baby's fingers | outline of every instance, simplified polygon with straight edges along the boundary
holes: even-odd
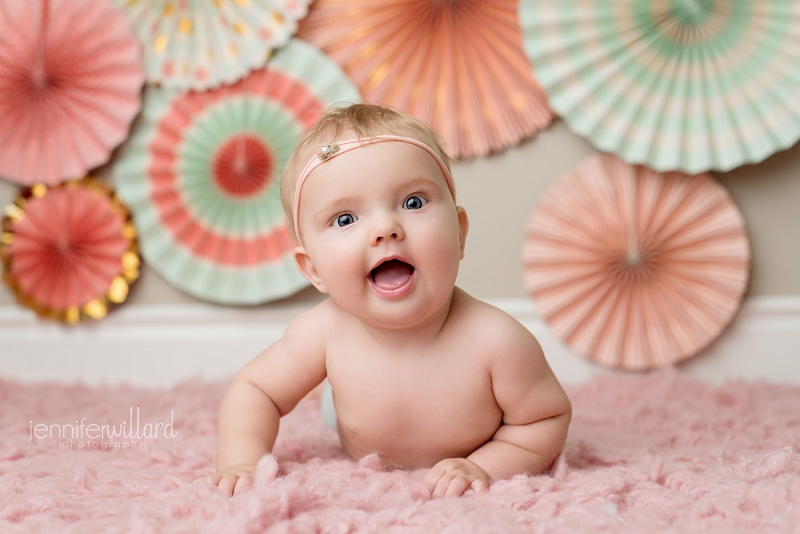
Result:
[[[250,486],[252,485],[252,478],[248,476],[227,475],[221,478],[217,484],[219,491],[225,495],[231,496],[240,493]]]
[[[238,479],[234,489],[234,495],[240,493],[248,488],[253,485],[253,478],[249,476],[243,476]]]
[[[427,490],[433,494],[436,489],[438,485],[442,480],[445,475],[445,470],[440,468],[438,464],[428,472],[424,478],[423,482]]]
[[[488,481],[481,479],[473,480],[470,486],[476,493],[484,493],[488,491],[489,485]]]
[[[444,494],[444,497],[457,497],[462,495],[470,486],[470,482],[465,477],[461,476],[457,476],[452,478],[449,483]]]
[[[462,476],[459,476],[452,473],[446,473],[439,478],[439,479],[431,490],[432,498],[455,497],[460,496],[469,486],[470,482]]]
[[[463,495],[465,491],[471,488],[477,493],[484,493],[488,491],[488,481],[481,479],[470,480],[467,476],[459,475],[445,474],[439,480],[431,491],[433,498],[452,497],[457,497]]]
[[[234,475],[228,475],[221,478],[217,485],[220,492],[224,494],[229,496],[233,494],[238,478]]]
[[[489,478],[483,470],[471,461],[464,459],[445,459],[436,464],[426,475],[424,481],[426,488],[430,491],[433,498],[453,497],[462,495],[467,489],[471,488],[477,493],[482,493],[488,490]]]

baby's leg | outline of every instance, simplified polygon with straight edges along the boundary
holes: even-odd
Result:
[[[337,418],[334,405],[332,389],[327,379],[323,383],[323,388],[320,403],[321,416],[326,427],[337,430]]]

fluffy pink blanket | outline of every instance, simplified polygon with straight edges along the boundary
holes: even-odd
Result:
[[[380,472],[373,456],[356,463],[344,458],[334,433],[324,428],[314,399],[307,399],[283,421],[275,454],[260,461],[255,488],[233,498],[224,498],[209,486],[192,482],[213,469],[216,411],[226,384],[189,382],[167,391],[119,387],[89,387],[0,381],[0,532],[149,532],[296,532],[300,533],[397,532],[509,533],[526,532],[797,532],[800,514],[800,388],[739,381],[715,388],[671,370],[644,375],[611,375],[568,390],[576,411],[567,447],[550,473],[495,482],[487,494],[432,501],[421,483],[425,472]]]

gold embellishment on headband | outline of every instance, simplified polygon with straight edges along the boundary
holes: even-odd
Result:
[[[339,151],[339,146],[335,142],[328,145],[324,146],[317,152],[317,156],[321,161],[325,161],[334,155]]]

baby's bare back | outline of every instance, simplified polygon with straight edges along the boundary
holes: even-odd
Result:
[[[495,400],[491,372],[492,364],[497,354],[492,353],[492,331],[485,328],[492,322],[481,323],[482,313],[500,313],[492,308],[464,294],[458,294],[454,301],[451,316],[435,343],[416,346],[413,342],[403,348],[383,346],[354,322],[344,321],[335,341],[329,343],[326,360],[328,378],[333,390],[340,437],[344,448],[354,459],[377,452],[386,466],[406,468],[428,467],[443,459],[465,457],[490,440],[503,421],[503,413]]]

